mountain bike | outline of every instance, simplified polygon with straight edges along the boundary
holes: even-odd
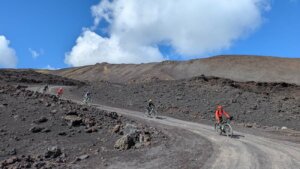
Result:
[[[230,121],[228,118],[226,121],[225,119],[222,123],[221,121],[221,124],[215,123],[214,128],[217,133],[221,135],[224,134],[229,137],[232,137],[233,135],[233,130],[231,124],[230,126]]]
[[[154,108],[150,108],[150,110],[148,109],[146,109],[145,115],[148,117],[152,118],[152,117],[156,118],[158,113],[157,112]]]
[[[47,84],[43,89],[42,93],[45,94],[47,93],[45,92],[47,92],[49,88]]]
[[[90,101],[91,103],[91,98],[89,97],[84,97],[82,103],[85,105],[89,105]]]

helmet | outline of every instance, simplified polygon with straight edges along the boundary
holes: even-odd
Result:
[[[152,102],[152,99],[149,99],[148,102]]]

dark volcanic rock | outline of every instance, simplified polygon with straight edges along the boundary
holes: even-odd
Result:
[[[56,158],[60,156],[62,154],[61,149],[56,146],[55,146],[48,148],[44,156],[46,157],[44,158]]]
[[[72,127],[79,126],[82,124],[82,118],[79,117],[75,115],[68,115],[64,117],[64,120],[67,121],[69,126],[74,126]]]
[[[112,130],[113,133],[118,133],[120,131],[121,127],[121,125],[117,124],[119,125],[114,126],[114,128]]]
[[[51,129],[47,128],[45,128],[40,132],[47,133],[51,132]]]
[[[110,117],[113,119],[117,119],[119,117],[117,113],[115,112],[109,112],[108,115]]]
[[[114,146],[117,149],[121,150],[125,150],[130,149],[133,145],[134,147],[135,143],[133,137],[132,137],[129,135],[125,135],[123,136],[119,139],[116,142]]]
[[[66,132],[62,131],[63,132],[59,132],[58,135],[62,136],[66,136],[68,134]]]
[[[40,118],[34,121],[34,122],[40,124],[38,123],[43,123],[48,121],[48,119],[47,118],[43,116],[43,117]]]
[[[99,130],[95,127],[91,127],[85,130],[86,133],[90,133],[97,132]]]
[[[36,168],[39,169],[46,165],[46,162],[36,162],[32,165]]]
[[[42,131],[44,128],[42,127],[35,126],[33,127],[32,127],[28,130],[31,131],[33,133],[37,133]]]
[[[82,155],[76,158],[76,161],[79,161],[84,160],[90,157],[88,156],[90,155],[85,155],[87,154],[83,155]]]
[[[67,115],[71,115],[78,116],[78,113],[75,111],[70,111],[65,114]]]
[[[16,162],[20,160],[20,159],[14,156],[15,157],[12,157],[8,159],[3,161],[0,166],[3,166],[1,168],[11,164],[14,164]]]
[[[124,117],[119,116],[115,113],[99,110],[93,107],[89,107],[84,111],[85,106],[78,105],[70,101],[60,100],[56,102],[52,99],[56,97],[47,94],[43,95],[39,93],[33,93],[22,89],[17,89],[13,86],[2,83],[0,70],[0,89],[3,93],[0,94],[0,110],[0,166],[1,169],[24,168],[56,168],[60,169],[77,167],[80,168],[99,168],[99,166],[95,166],[93,160],[97,159],[97,165],[101,164],[100,168],[104,166],[104,159],[109,159],[111,156],[120,158],[133,159],[137,156],[132,156],[133,152],[127,151],[116,153],[113,146],[119,136],[110,132],[113,127],[118,124],[122,125],[130,121]],[[70,163],[79,155],[88,153],[93,154],[93,158],[88,159],[78,163],[75,167]],[[65,115],[65,112],[76,111],[76,115]],[[19,157],[11,158],[15,153]],[[67,136],[58,135],[58,133],[65,135]],[[135,123],[131,119],[130,123]],[[63,155],[62,151],[68,155]],[[64,147],[60,150],[58,147]],[[49,148],[46,152],[47,146]],[[136,153],[139,154],[138,150]]]

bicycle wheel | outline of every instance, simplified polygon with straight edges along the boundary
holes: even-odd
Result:
[[[154,114],[152,114],[154,118],[155,117],[156,119],[157,115],[157,111],[155,110],[154,109],[152,113]]]
[[[227,124],[224,124],[224,133],[227,135],[225,136],[232,137],[233,133],[233,131],[231,125]]]
[[[151,118],[150,113],[146,108],[145,115],[145,116],[149,118],[150,116]]]
[[[221,135],[222,133],[222,131],[220,127],[220,124],[216,123],[215,122],[214,129],[216,132],[217,133]]]

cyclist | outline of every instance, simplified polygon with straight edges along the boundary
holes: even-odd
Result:
[[[152,99],[150,99],[149,98],[148,103],[147,109],[149,116],[151,111],[152,110],[156,107],[155,106],[152,100]]]
[[[84,100],[83,98],[84,102],[85,103],[86,103],[90,101],[91,99],[91,93],[88,91],[87,91],[84,96]]]
[[[49,88],[48,85],[49,84],[46,84],[43,89],[43,94],[45,94]]]
[[[232,119],[232,118],[228,113],[224,111],[223,107],[220,105],[218,107],[217,105],[217,110],[215,112],[215,118],[218,124],[222,123],[223,121],[223,120],[222,116],[225,115],[227,119],[233,120]]]
[[[61,97],[63,93],[63,88],[61,87],[57,89],[57,97]]]

